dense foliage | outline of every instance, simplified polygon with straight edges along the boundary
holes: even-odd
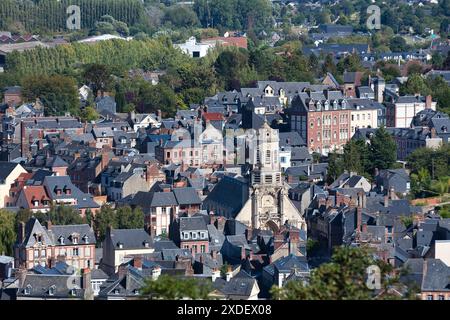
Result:
[[[13,246],[15,242],[16,238],[16,231],[15,224],[14,213],[8,211],[1,208],[0,213],[0,255],[13,255]]]
[[[165,299],[170,300],[193,299],[207,299],[212,290],[212,285],[205,280],[193,278],[184,278],[167,275],[160,275],[157,280],[147,279],[144,286],[140,291],[141,296],[148,299]]]
[[[368,144],[363,140],[357,140],[353,139],[347,142],[343,149],[343,153],[341,154],[334,152],[329,153],[329,165],[327,179],[329,183],[333,182],[345,170],[349,172],[355,172],[369,178],[373,174],[376,167],[378,170],[392,168],[397,158],[396,144],[394,140],[384,127],[380,127],[370,139]]]
[[[103,206],[99,212],[95,216],[90,223],[92,225],[97,238],[97,241],[100,242],[104,240],[107,228],[110,226],[117,229],[127,229],[144,228],[144,215],[141,209],[137,208],[133,210],[129,207],[120,207],[116,210],[115,210],[108,206]]]
[[[67,31],[66,21],[69,16],[66,12],[67,8],[71,5],[79,5],[81,12],[81,28],[91,29],[95,27],[96,22],[100,20],[102,16],[109,15],[130,25],[140,22],[144,14],[144,8],[141,1],[137,0],[34,0],[2,0],[0,3],[0,30],[9,30],[18,32],[23,31],[33,32],[60,31]]]
[[[370,250],[366,248],[348,247],[337,247],[333,255],[330,263],[324,263],[317,268],[312,270],[310,278],[306,283],[299,281],[292,280],[287,282],[282,288],[274,287],[271,292],[275,299],[288,300],[358,300],[381,299],[395,299],[399,297],[390,292],[389,289],[399,285],[399,277],[392,274],[393,269],[391,265],[383,262],[374,258]],[[369,289],[366,283],[367,277],[367,273],[366,269],[373,264],[380,268],[381,283],[381,289],[376,291]],[[413,290],[407,296],[407,298],[413,298]]]

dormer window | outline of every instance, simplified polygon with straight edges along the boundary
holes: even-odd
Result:
[[[72,289],[71,288],[70,293],[72,296],[76,296],[76,289]]]
[[[83,236],[83,240],[85,243],[89,243],[89,237],[86,235]]]
[[[198,233],[194,232],[192,234],[192,239],[196,240],[197,238],[197,234]]]
[[[66,186],[65,186],[63,190],[64,192],[64,194],[69,195],[71,195],[71,189]]]
[[[59,243],[62,245],[64,245],[64,237],[62,236],[61,235],[58,239]]]
[[[149,242],[148,241],[144,241],[143,244],[145,248],[149,248]]]
[[[185,232],[183,232],[183,238],[185,239],[189,239],[189,233]]]
[[[53,296],[55,293],[56,286],[55,285],[51,285],[53,286],[49,287],[49,291],[48,292],[50,296]]]
[[[117,288],[113,290],[113,293],[117,295],[119,294],[119,288],[118,290]]]
[[[341,103],[342,109],[346,109],[347,104],[346,101],[347,100],[343,100]]]
[[[119,242],[118,241],[117,246],[120,250],[121,249],[123,248],[123,243]]]
[[[320,111],[322,107],[322,105],[319,100],[316,104],[316,107],[317,111]]]
[[[78,237],[76,236],[72,236],[72,243],[74,244],[78,244]]]

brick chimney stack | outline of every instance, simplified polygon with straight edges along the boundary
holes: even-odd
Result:
[[[431,95],[427,95],[426,97],[425,108],[427,109],[431,109],[432,105],[432,97]]]

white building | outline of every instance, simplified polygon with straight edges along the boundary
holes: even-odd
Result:
[[[215,46],[215,45],[211,43],[205,44],[207,43],[199,43],[197,42],[195,37],[191,37],[183,44],[175,44],[174,46],[181,49],[184,53],[190,55],[190,56],[195,58],[202,57],[206,56],[209,50]]]

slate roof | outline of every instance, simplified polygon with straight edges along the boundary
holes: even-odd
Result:
[[[186,231],[190,231],[207,230],[207,225],[205,221],[205,218],[201,216],[194,216],[190,217],[180,217],[180,232]]]
[[[48,232],[52,238],[54,244],[59,245],[68,245],[74,244],[72,237],[73,234],[78,234],[79,236],[78,244],[95,244],[96,240],[95,235],[92,228],[87,224],[83,224],[79,225],[52,225]],[[63,244],[59,241],[60,237],[63,237],[64,241]]]
[[[143,208],[153,207],[176,206],[177,204],[176,198],[172,192],[145,192],[139,191],[141,192],[136,193],[130,203],[132,205],[140,206]]]
[[[204,208],[210,206],[212,210],[217,206],[224,207],[228,209],[230,217],[234,218],[239,212],[247,200],[249,196],[248,185],[247,183],[235,178],[224,176],[216,185],[212,191],[208,194],[207,198],[203,201]]]
[[[426,267],[426,271],[423,278],[422,287],[422,291],[450,291],[450,267],[449,267],[439,259],[425,259]]]
[[[227,296],[238,296],[249,297],[254,287],[257,283],[256,279],[252,278],[248,273],[241,269],[238,274],[237,274],[232,278],[228,282],[222,279],[217,279],[214,283],[214,287],[220,291],[223,294]]]
[[[146,248],[145,243],[147,242],[149,245],[149,247],[152,247],[153,241],[149,234],[143,229],[111,229],[111,239],[115,248],[119,250],[119,243],[122,244],[122,250],[131,249],[142,249]]]
[[[202,202],[195,188],[189,187],[185,187],[183,188],[175,188],[173,189],[173,193],[179,205],[184,205],[201,204]]]
[[[5,162],[1,161],[0,164],[0,183],[4,183],[4,182],[11,173],[19,164],[15,163]]]
[[[280,147],[288,146],[295,147],[305,146],[306,144],[304,140],[300,135],[298,132],[294,131],[290,132],[280,132],[279,135],[279,143]]]
[[[35,274],[27,274],[22,287],[18,289],[17,295],[23,297],[50,298],[84,298],[84,289],[82,289],[82,280],[81,276],[59,275]],[[72,285],[79,289],[75,289],[75,295],[73,296],[67,284],[72,278]],[[50,296],[50,288],[54,287],[54,294]],[[27,287],[30,291],[30,294],[26,294]]]
[[[25,233],[24,240],[22,244],[19,243],[19,245],[23,245],[25,247],[31,247],[33,246],[38,242],[37,235],[41,235],[42,237],[42,242],[48,245],[53,245],[53,239],[48,235],[47,231],[40,223],[36,218],[32,217],[25,225]]]

